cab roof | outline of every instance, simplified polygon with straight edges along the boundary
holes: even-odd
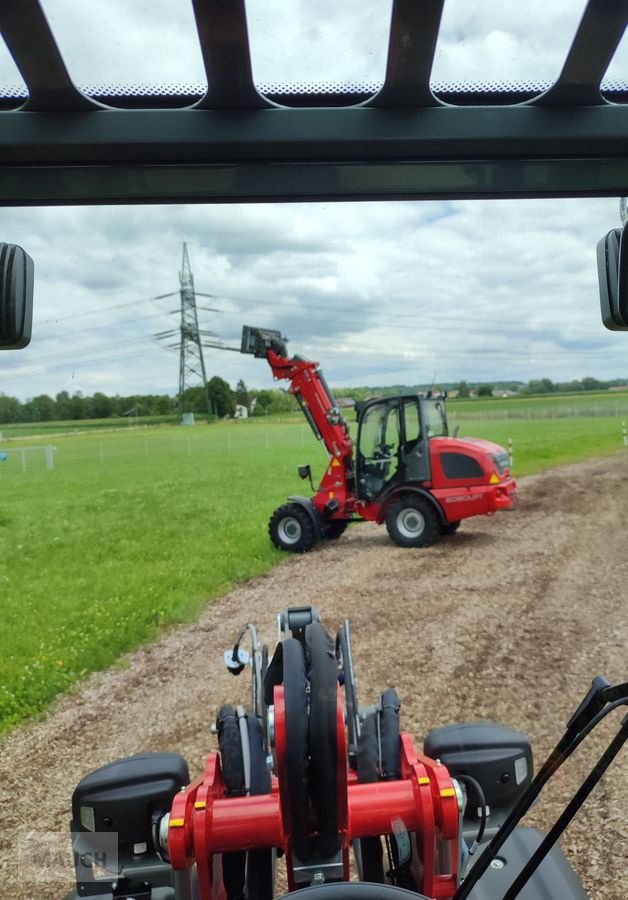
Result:
[[[263,93],[253,80],[244,0],[191,0],[208,87],[204,94],[156,87],[136,89],[95,88],[89,94],[75,85],[39,0],[5,0],[0,6],[0,30],[26,86],[26,98],[18,92],[0,92],[0,205],[33,205],[86,203],[221,202],[619,195],[628,192],[628,88],[618,84],[602,91],[602,80],[621,40],[628,20],[628,0],[588,0],[557,80],[551,85],[432,85],[430,79],[445,0],[393,0],[384,84],[374,92],[366,85],[340,90],[275,85]]]

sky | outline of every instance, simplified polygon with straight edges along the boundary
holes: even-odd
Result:
[[[242,324],[276,328],[289,338],[291,351],[320,361],[330,383],[337,387],[438,382],[628,377],[628,335],[605,331],[600,319],[595,250],[598,240],[619,222],[617,198],[568,200],[466,201],[208,206],[92,207],[1,210],[0,239],[22,245],[35,261],[34,337],[28,349],[0,353],[0,391],[24,400],[42,393],[176,394],[179,358],[153,335],[178,325],[178,296],[155,301],[155,296],[177,291],[183,241],[187,243],[197,290],[213,296],[199,298],[199,323],[227,345],[238,346]],[[190,5],[162,0],[42,0],[73,79],[80,85],[202,85],[204,78]],[[247,2],[254,78],[260,86],[280,83],[377,84],[383,80],[390,1],[287,3],[253,0]],[[446,0],[433,74],[434,83],[551,82],[558,74],[585,0],[532,0],[528,3]],[[206,350],[207,372],[256,388],[273,386],[267,365],[249,356]],[[20,85],[19,75],[3,44],[0,48],[0,85]],[[606,80],[620,80],[628,76],[628,44],[624,38]]]

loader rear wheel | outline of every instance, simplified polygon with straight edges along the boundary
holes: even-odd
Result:
[[[432,546],[441,536],[441,525],[437,512],[429,501],[420,496],[409,495],[401,498],[391,505],[386,516],[386,527],[391,538],[398,546],[415,548]]]
[[[301,553],[309,551],[316,542],[316,536],[314,526],[309,514],[303,507],[295,503],[281,505],[273,514],[269,523],[269,533],[272,543],[279,549],[290,552]]]

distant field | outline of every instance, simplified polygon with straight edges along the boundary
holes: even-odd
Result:
[[[53,445],[54,470],[47,469],[44,451],[20,451],[20,440],[1,443],[9,458],[0,464],[0,611],[3,627],[0,633],[0,731],[42,710],[53,697],[88,672],[109,666],[124,652],[153,637],[165,626],[194,617],[207,601],[225,592],[233,584],[269,570],[282,556],[270,544],[266,531],[269,514],[291,493],[309,492],[296,475],[297,464],[311,462],[316,480],[322,473],[327,457],[300,418],[293,424],[277,424],[269,420],[184,427],[160,427],[38,438],[21,442],[25,446]],[[610,455],[622,449],[621,420],[612,417],[469,420],[460,403],[455,410],[460,433],[489,438],[504,445],[513,439],[516,474],[523,475],[549,466],[594,455]]]
[[[586,392],[566,394],[553,394],[505,398],[449,399],[448,406],[450,417],[455,420],[456,416],[477,419],[558,418],[623,416],[628,418],[628,392],[620,391],[605,391],[601,392]]]
[[[115,417],[104,419],[85,419],[61,421],[39,422],[28,422],[12,424],[0,424],[0,431],[4,439],[13,439],[17,437],[29,437],[50,434],[74,432],[98,431],[116,429],[126,430],[139,426],[165,424],[175,425],[178,417],[172,416],[156,416],[134,419]]]

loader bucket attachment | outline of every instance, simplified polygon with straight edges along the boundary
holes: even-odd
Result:
[[[268,350],[272,349],[277,355],[287,357],[287,338],[283,337],[279,331],[247,326],[243,326],[241,349],[241,353],[254,355],[257,358],[266,358]]]

